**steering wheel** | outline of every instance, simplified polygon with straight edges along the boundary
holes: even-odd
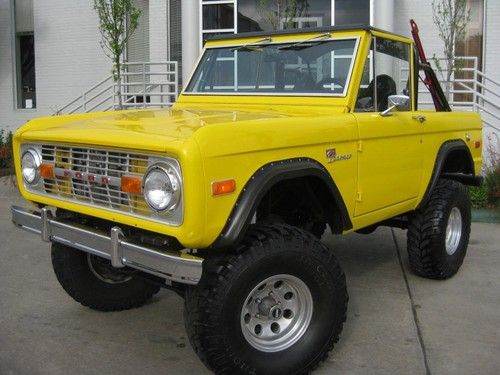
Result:
[[[316,84],[316,88],[323,91],[330,91],[334,93],[336,93],[343,92],[345,83],[342,81],[336,78],[330,77],[326,77],[317,82]],[[323,86],[327,84],[333,84],[335,85],[334,90],[329,89],[331,88],[326,88]]]

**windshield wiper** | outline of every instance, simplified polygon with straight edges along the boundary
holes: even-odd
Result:
[[[322,39],[330,39],[331,37],[331,33],[325,33],[318,36],[308,39],[292,44],[284,46],[279,47],[278,50],[300,50],[308,48],[316,45],[325,41]]]
[[[260,50],[262,45],[268,44],[268,43],[272,42],[272,38],[271,37],[267,37],[263,39],[255,42],[254,43],[250,43],[236,47],[231,49],[231,51],[253,51]]]

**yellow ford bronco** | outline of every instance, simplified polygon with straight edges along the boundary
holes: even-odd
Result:
[[[348,302],[345,276],[331,249],[319,241],[327,227],[333,234],[368,233],[382,225],[407,229],[410,266],[417,275],[440,280],[453,276],[462,264],[468,244],[471,223],[470,204],[465,185],[480,184],[482,133],[478,114],[452,112],[418,42],[370,27],[330,27],[326,28],[223,36],[207,41],[197,67],[175,105],[166,110],[136,110],[57,116],[32,120],[14,134],[14,150],[17,178],[23,197],[38,207],[36,211],[12,206],[12,222],[52,243],[51,255],[54,272],[65,291],[78,302],[93,309],[107,311],[120,310],[141,306],[163,286],[174,290],[185,298],[185,327],[195,351],[208,368],[217,373],[281,374],[308,373],[324,360],[341,333]],[[430,90],[434,109],[418,107],[419,83]]]

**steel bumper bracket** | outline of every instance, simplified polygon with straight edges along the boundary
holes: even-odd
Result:
[[[41,234],[42,240],[46,242],[50,242],[50,228],[49,219],[50,219],[52,215],[48,208],[45,207],[41,209]]]
[[[112,266],[118,268],[122,268],[126,266],[123,263],[123,254],[122,249],[120,245],[120,238],[123,237],[123,233],[121,229],[115,226],[116,227],[111,228],[111,237],[110,235],[111,243],[111,262]]]

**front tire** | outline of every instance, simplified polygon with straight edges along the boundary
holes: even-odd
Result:
[[[306,373],[318,366],[337,342],[346,318],[347,296],[345,277],[337,261],[329,249],[307,232],[284,224],[252,227],[236,253],[219,255],[205,260],[203,275],[198,285],[186,293],[185,318],[186,330],[195,351],[208,368],[219,374],[282,374]]]
[[[408,227],[407,244],[410,266],[417,275],[433,279],[448,279],[457,273],[462,264],[467,251],[471,224],[471,204],[465,186],[456,181],[444,179],[440,179],[433,190],[427,203],[413,214],[410,218]]]
[[[141,306],[159,291],[160,287],[144,278],[139,277],[140,272],[127,268],[123,269],[114,269],[108,260],[84,252],[58,243],[53,243],[51,253],[54,272],[59,282],[68,295],[81,304],[92,309],[102,311],[118,311]]]

